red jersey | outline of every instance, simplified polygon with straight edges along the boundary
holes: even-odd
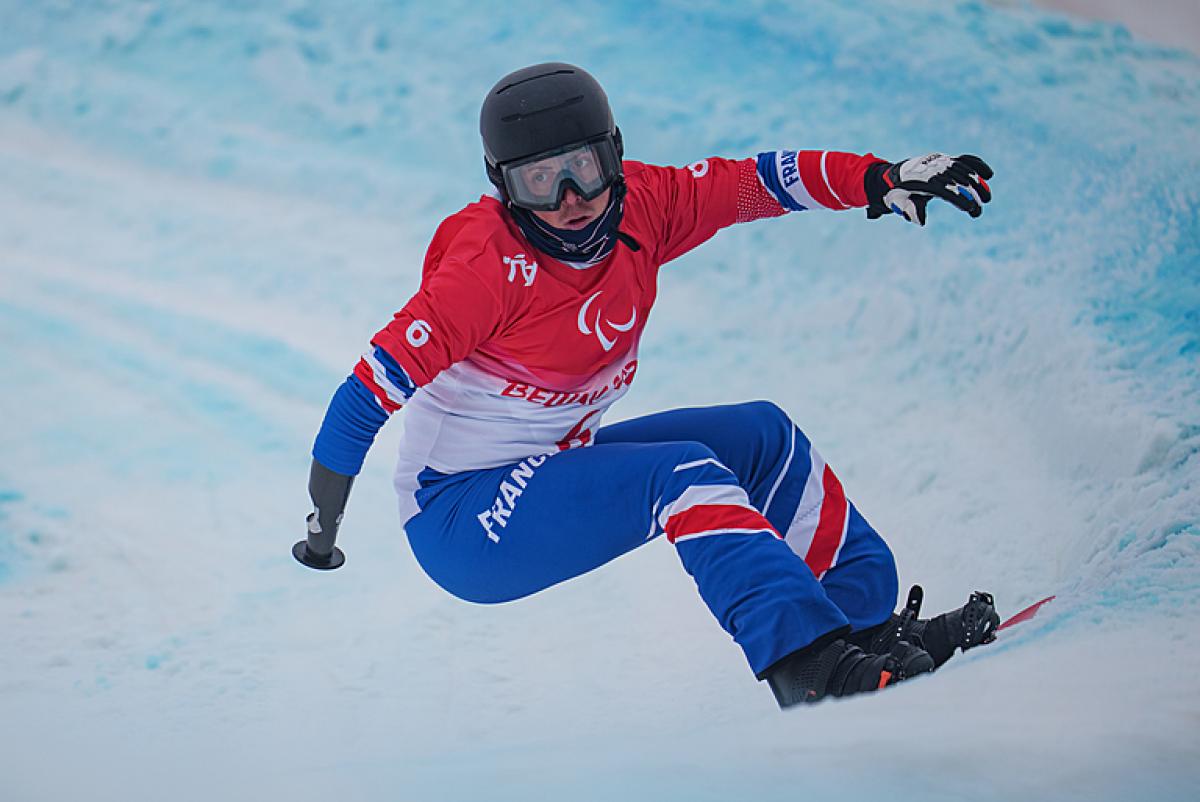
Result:
[[[842,209],[866,205],[863,176],[876,157],[817,151],[781,151],[739,161],[710,158],[679,169],[625,161],[626,198],[620,230],[641,245],[636,250],[621,242],[601,263],[581,270],[535,251],[497,198],[484,197],[442,222],[427,252],[420,290],[373,339],[354,373],[388,413],[407,405],[397,482],[411,490],[416,473],[426,467],[445,473],[505,465],[533,455],[587,445],[604,412],[627,391],[637,372],[638,344],[656,298],[658,268],[709,239],[724,226],[807,208]]]

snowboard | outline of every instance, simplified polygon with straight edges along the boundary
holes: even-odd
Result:
[[[1036,616],[1043,606],[1056,598],[1055,594],[1040,600],[1030,605],[1001,622],[997,628],[996,632],[998,633],[1006,629],[1029,620]]]
[[[1044,598],[1026,607],[1015,614],[1001,621],[993,632],[988,635],[980,644],[986,644],[995,641],[1002,631],[1029,620],[1036,616],[1043,606],[1055,599],[1055,594]],[[905,618],[918,618],[923,600],[923,588],[919,585],[913,585],[910,590],[905,609],[901,611],[900,616],[902,623]],[[972,597],[972,602],[978,597],[983,597],[989,605],[993,603],[991,595],[978,590]]]

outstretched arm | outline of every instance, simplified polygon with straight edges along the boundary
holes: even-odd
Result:
[[[649,167],[652,190],[663,215],[660,261],[665,263],[700,245],[725,226],[807,210],[841,211],[866,207],[871,220],[891,212],[924,226],[927,201],[933,197],[940,197],[977,218],[992,195],[986,181],[993,173],[982,160],[970,155],[953,158],[938,153],[892,164],[875,156],[833,151],[787,150],[761,153],[754,159],[731,160],[711,157],[682,168]]]
[[[870,220],[893,213],[924,226],[926,219],[926,205],[931,198],[939,197],[976,218],[982,214],[982,205],[990,201],[991,192],[986,180],[993,176],[991,168],[977,156],[965,155],[955,158],[936,153],[895,163],[886,162],[870,154],[860,157],[852,154],[824,151],[782,151],[760,154],[757,160],[757,174],[765,191],[786,211],[797,211],[820,208],[838,210],[866,206]]]

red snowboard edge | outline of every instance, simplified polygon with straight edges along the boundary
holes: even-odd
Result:
[[[1052,595],[1034,603],[1005,620],[998,626],[997,632],[1011,626],[1028,620],[1034,617],[1038,612],[1042,606],[1056,598],[1056,596]]]

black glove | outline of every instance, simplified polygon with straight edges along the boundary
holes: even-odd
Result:
[[[871,220],[893,212],[922,226],[926,223],[926,205],[931,197],[939,197],[975,217],[982,215],[982,204],[990,201],[992,192],[985,181],[993,176],[993,171],[982,159],[973,155],[964,155],[954,158],[937,153],[892,164],[882,163],[868,167],[864,182],[868,201],[867,215]]]
[[[311,568],[329,570],[340,567],[345,561],[344,553],[334,545],[354,478],[330,470],[314,459],[310,471],[309,492],[314,508],[307,518],[308,538],[295,544],[292,551],[297,560]]]

